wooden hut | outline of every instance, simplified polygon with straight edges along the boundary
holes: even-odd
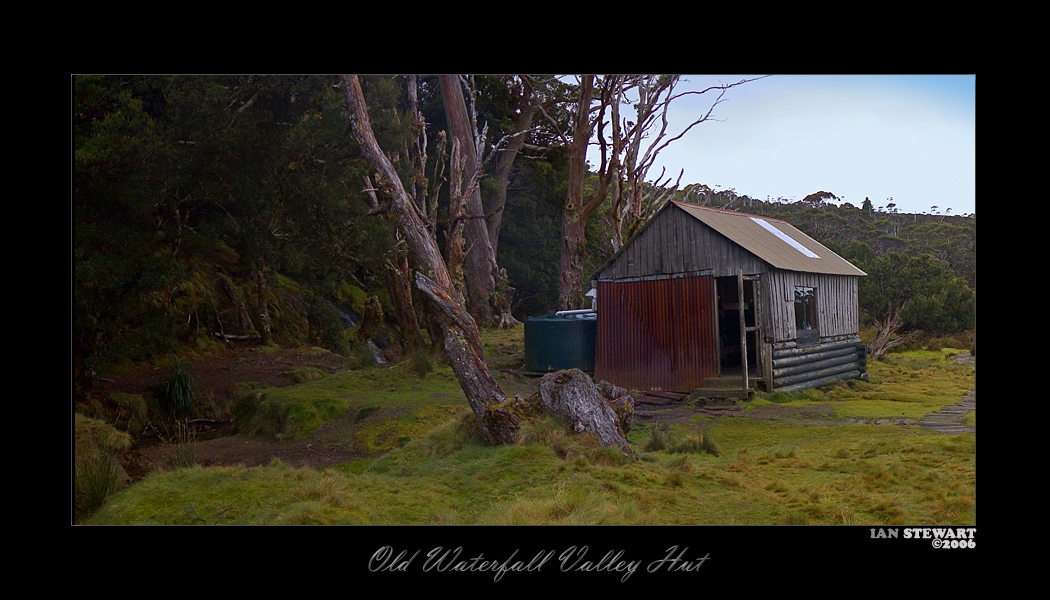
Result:
[[[841,379],[866,377],[866,352],[859,338],[858,278],[865,273],[783,220],[670,201],[591,277],[597,292],[597,318],[595,380],[605,380],[628,389],[690,392],[711,387],[713,380],[740,382],[737,389],[750,389],[758,383],[767,391],[787,391],[819,386]]]

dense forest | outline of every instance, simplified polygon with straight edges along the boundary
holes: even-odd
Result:
[[[142,360],[188,347],[204,350],[226,344],[318,345],[343,355],[381,352],[384,360],[425,360],[441,353],[437,317],[413,276],[419,264],[389,204],[390,181],[380,179],[351,132],[342,79],[328,76],[78,76],[73,78],[73,352],[75,395],[80,397],[115,364]],[[869,323],[887,331],[958,332],[975,328],[976,215],[898,213],[891,199],[844,204],[831,192],[817,191],[800,201],[760,200],[695,183],[683,186],[646,177],[645,141],[663,132],[642,129],[658,120],[625,120],[619,113],[619,100],[634,93],[635,105],[660,113],[675,82],[673,76],[560,78],[509,76],[460,77],[361,76],[372,131],[413,201],[411,207],[437,245],[474,318],[484,327],[505,326],[581,302],[583,289],[565,274],[575,269],[585,281],[667,198],[785,219],[864,269],[860,300]],[[584,166],[580,148],[589,143],[602,146],[602,164]]]

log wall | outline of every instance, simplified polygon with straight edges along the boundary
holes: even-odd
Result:
[[[773,346],[772,359],[772,391],[792,391],[823,386],[843,379],[866,378],[867,351],[865,346],[858,337],[848,336],[838,336],[822,339],[820,344],[803,348],[796,347],[792,344],[777,344]]]

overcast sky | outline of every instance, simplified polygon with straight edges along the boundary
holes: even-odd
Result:
[[[658,174],[662,165],[675,174],[684,169],[682,184],[703,183],[717,189],[733,188],[737,194],[763,200],[799,200],[812,193],[825,190],[859,207],[867,196],[876,207],[887,205],[891,198],[901,212],[936,212],[957,215],[975,212],[975,75],[777,75],[730,89],[713,113],[713,120],[698,125],[663,151],[650,175]],[[670,132],[676,133],[708,107],[715,97],[711,93],[679,99],[673,105]],[[713,84],[737,82],[746,76],[685,75],[678,89],[701,89]]]

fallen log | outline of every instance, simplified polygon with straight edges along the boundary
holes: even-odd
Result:
[[[260,340],[261,336],[258,334],[238,335],[228,334],[217,332],[212,332],[213,336],[225,341],[237,341]]]

